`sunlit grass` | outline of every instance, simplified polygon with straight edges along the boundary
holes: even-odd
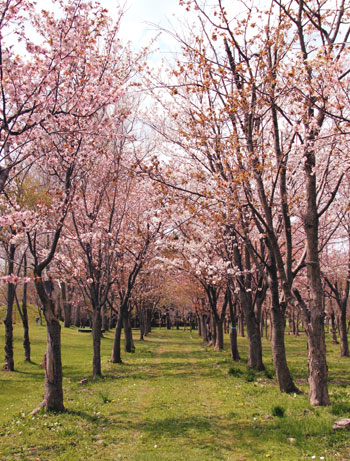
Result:
[[[238,338],[242,362],[232,363],[228,350],[217,353],[203,346],[197,332],[156,330],[143,342],[136,341],[136,353],[125,356],[123,366],[109,363],[113,336],[112,332],[105,333],[102,342],[102,362],[104,377],[96,380],[91,379],[92,359],[91,335],[81,334],[75,329],[62,329],[65,404],[67,411],[62,414],[39,414],[33,417],[28,414],[42,400],[44,375],[41,364],[45,348],[45,327],[32,324],[31,333],[33,364],[26,364],[23,358],[21,329],[17,323],[15,330],[15,373],[0,372],[0,459],[53,460],[132,460],[136,461],[159,460],[260,460],[264,459],[295,460],[325,457],[326,460],[349,459],[350,445],[348,432],[333,432],[332,425],[337,418],[349,416],[350,389],[345,384],[350,382],[349,360],[339,358],[338,346],[328,345],[329,357],[331,406],[327,408],[312,408],[307,401],[307,369],[305,337],[286,336],[289,363],[293,374],[304,393],[300,395],[280,394],[274,379],[270,343],[264,339],[264,360],[268,371],[251,373],[246,367],[247,343],[245,338]],[[283,409],[283,415],[273,415],[277,408]],[[78,383],[84,378],[89,378],[85,386]],[[0,340],[3,345],[3,327]]]

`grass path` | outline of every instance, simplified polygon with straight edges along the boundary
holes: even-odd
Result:
[[[331,426],[334,420],[350,411],[349,398],[349,387],[343,385],[348,377],[348,364],[339,360],[335,351],[330,350],[330,366],[335,383],[331,388],[333,407],[312,409],[307,402],[307,395],[281,395],[269,373],[253,374],[247,371],[244,361],[233,365],[227,350],[216,354],[203,346],[196,332],[156,330],[143,342],[136,341],[136,354],[127,354],[123,366],[108,363],[112,344],[112,333],[107,333],[102,343],[102,351],[104,378],[91,380],[91,338],[72,329],[62,331],[65,403],[68,412],[62,414],[39,414],[34,417],[27,416],[40,400],[43,383],[43,372],[40,365],[45,346],[45,328],[32,327],[32,335],[34,364],[26,364],[18,357],[21,352],[20,328],[16,332],[16,373],[0,373],[0,460],[60,460],[197,461],[233,461],[273,459],[280,461],[310,459],[314,456],[328,460],[350,460],[350,446],[348,433],[334,433]],[[292,355],[290,361],[294,376],[305,380],[306,363],[303,350],[305,339],[286,338]],[[270,344],[264,341],[265,364],[271,373]],[[272,417],[272,410],[277,404],[285,410],[284,418]],[[244,359],[246,352],[246,339],[240,337],[240,349]],[[83,377],[90,377],[86,385],[78,384]]]

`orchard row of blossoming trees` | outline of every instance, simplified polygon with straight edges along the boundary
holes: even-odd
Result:
[[[149,179],[135,178],[137,141],[135,136],[138,102],[130,89],[144,54],[134,55],[117,39],[121,14],[114,23],[100,5],[80,0],[53,1],[51,10],[36,11],[34,2],[23,0],[3,0],[1,4],[1,133],[1,219],[2,236],[7,252],[7,275],[2,278],[8,284],[7,297],[5,368],[13,371],[12,308],[16,295],[15,282],[33,280],[47,324],[47,348],[45,356],[45,395],[41,406],[59,411],[64,409],[63,401],[60,324],[50,286],[51,278],[74,284],[90,304],[93,311],[93,376],[101,374],[100,348],[101,328],[101,309],[107,302],[113,288],[120,298],[120,318],[128,303],[131,291],[149,252],[161,230]],[[114,360],[118,361],[121,334],[114,344]]]
[[[324,324],[326,292],[339,313],[343,355],[349,356],[346,326],[346,311],[350,287],[349,244],[349,222],[350,34],[350,5],[345,1],[273,0],[261,3],[215,1],[207,4],[198,0],[180,2],[197,20],[183,35],[172,34],[182,46],[182,53],[166,75],[153,82],[157,89],[163,80],[166,89],[152,91],[161,108],[152,123],[167,145],[175,145],[173,158],[161,164],[155,159],[149,174],[162,186],[172,183],[174,192],[167,204],[177,230],[173,245],[176,256],[172,262],[195,277],[205,290],[217,327],[217,342],[222,338],[223,309],[239,303],[244,311],[249,342],[249,365],[258,369],[263,368],[259,323],[261,306],[268,298],[271,307],[272,347],[277,380],[282,391],[293,392],[297,389],[289,372],[284,343],[284,321],[286,309],[296,309],[301,313],[308,343],[309,397],[312,406],[329,404]]]
[[[301,311],[308,342],[310,401],[313,405],[328,405],[328,398],[324,319],[326,291],[338,307],[343,355],[348,355],[346,315],[350,279],[349,248],[349,156],[348,149],[350,64],[349,60],[350,12],[345,1],[327,3],[272,0],[262,12],[251,5],[241,5],[242,14],[236,17],[221,0],[206,10],[198,1],[181,2],[186,10],[193,10],[199,22],[184,37],[176,36],[184,51],[168,72],[143,74],[150,95],[154,97],[153,111],[147,98],[147,122],[152,128],[152,143],[141,137],[136,73],[147,70],[143,54],[134,55],[118,41],[119,18],[113,23],[101,6],[80,0],[55,1],[53,10],[38,13],[30,0],[1,0],[1,158],[0,171],[2,236],[7,256],[7,302],[5,364],[10,371],[14,368],[12,346],[12,307],[16,297],[15,282],[33,280],[47,324],[47,348],[45,356],[45,394],[41,407],[63,411],[62,368],[60,349],[60,322],[50,288],[50,279],[57,279],[89,304],[93,313],[93,376],[100,375],[101,312],[107,305],[119,311],[111,361],[120,362],[120,334],[133,298],[139,310],[143,291],[156,291],[165,271],[175,278],[179,270],[201,288],[197,301],[206,296],[216,328],[216,349],[222,348],[224,318],[229,307],[232,325],[236,326],[238,306],[244,313],[249,343],[249,367],[263,369],[260,324],[260,312],[265,302],[270,304],[274,366],[281,391],[298,391],[289,372],[284,345],[285,310]],[[36,41],[32,42],[26,33],[29,29]]]

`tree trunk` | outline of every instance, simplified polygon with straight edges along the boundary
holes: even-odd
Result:
[[[202,338],[204,343],[208,343],[208,337],[207,320],[207,316],[205,315],[201,315],[202,333]]]
[[[44,399],[40,406],[50,411],[64,411],[62,379],[63,379],[62,371],[61,350],[61,327],[55,311],[55,306],[53,300],[46,293],[42,279],[34,273],[35,279],[35,286],[42,304],[47,326],[47,345],[44,359],[45,373],[45,386]]]
[[[262,346],[260,332],[260,327],[258,323],[255,318],[254,312],[246,312],[245,316],[246,320],[247,331],[249,347],[248,358],[248,366],[259,371],[264,370],[265,366],[264,368],[262,357]]]
[[[338,340],[337,339],[337,331],[335,321],[335,316],[334,312],[332,312],[331,317],[331,324],[332,340],[332,344],[339,344]]]
[[[23,290],[22,307],[22,320],[24,332],[24,338],[23,342],[25,361],[30,362],[31,362],[31,351],[29,335],[29,324],[28,320],[27,301],[27,284],[24,284]],[[26,271],[24,275],[26,276]]]
[[[102,376],[101,365],[101,335],[102,325],[101,310],[99,307],[95,307],[93,313],[92,326],[93,348],[93,377]]]
[[[55,411],[64,411],[63,399],[62,374],[61,349],[61,327],[58,319],[50,316],[45,316],[47,324],[47,346],[44,360],[45,368],[45,388],[44,399],[42,405],[46,410]]]
[[[312,406],[329,405],[328,387],[327,383],[328,371],[326,360],[325,336],[322,315],[321,317],[317,312],[308,326],[307,331],[308,355],[309,381],[309,400]]]
[[[349,345],[347,333],[346,314],[347,303],[345,301],[341,307],[341,309],[339,321],[339,325],[340,347],[340,356],[343,357],[349,357]]]
[[[230,342],[231,354],[232,360],[237,361],[241,360],[240,359],[238,348],[237,333],[237,325],[236,304],[234,308],[234,305],[233,305],[231,293],[229,293],[229,308],[231,324],[230,331]]]
[[[265,331],[265,338],[267,341],[268,337],[268,318],[269,318],[267,309],[265,309],[264,312],[265,317],[264,321]]]
[[[151,332],[152,324],[152,310],[147,308],[146,313],[145,331],[144,335],[146,336]]]
[[[244,313],[242,308],[240,308],[240,314],[238,318],[239,335],[242,337],[245,337],[244,324]]]
[[[107,314],[107,307],[108,306],[104,305],[101,311],[102,321],[102,330],[104,331],[108,331],[109,327],[109,317]]]
[[[145,326],[145,314],[146,314],[144,309],[142,305],[139,310],[139,318],[140,332],[140,336],[139,340],[142,341],[144,340]]]
[[[315,152],[306,150],[305,155],[305,163],[304,167],[305,175],[306,199],[307,197],[306,211],[304,218],[304,227],[306,235],[307,247],[306,257],[307,275],[310,292],[309,312],[305,308],[305,314],[307,322],[308,352],[309,380],[309,400],[312,406],[329,405],[328,384],[328,370],[326,358],[326,350],[324,326],[324,316],[323,293],[320,267],[319,256],[319,222],[317,204],[317,187],[315,169]],[[313,140],[312,134],[310,141]]]
[[[210,322],[211,340],[211,344],[214,348],[216,344],[217,335],[216,326],[216,320],[213,314],[211,314],[210,318]]]
[[[166,312],[166,327],[169,331],[172,327],[172,326],[169,312]]]
[[[273,361],[279,386],[281,392],[288,392],[286,393],[298,392],[298,388],[294,385],[287,363],[284,339],[284,315],[282,309],[274,305],[271,310],[272,326],[272,345]]]
[[[13,342],[13,324],[12,320],[13,314],[13,308],[15,297],[15,285],[11,283],[7,283],[7,307],[6,316],[4,321],[5,327],[5,358],[4,362],[3,371],[14,371],[14,365]],[[14,265],[15,249],[15,245],[11,244],[9,249],[8,264],[8,275],[13,274]]]
[[[79,327],[81,327],[81,323],[80,308],[78,305],[75,305],[73,308],[73,322],[74,326]]]
[[[202,324],[201,319],[198,315],[197,313],[198,332],[198,334],[201,338],[202,336]]]
[[[130,324],[130,315],[128,309],[125,309],[124,313],[123,314],[123,324],[125,339],[124,348],[125,352],[129,353],[133,352],[134,346],[133,344],[132,331]]]
[[[277,270],[273,254],[270,255],[269,276],[269,286],[271,294],[271,313],[272,347],[273,361],[278,383],[281,392],[285,392],[290,393],[299,391],[294,384],[287,364],[284,339],[285,331],[285,312],[280,303],[279,296],[279,290]]]
[[[121,354],[121,333],[123,324],[123,320],[121,312],[120,312],[118,316],[118,319],[116,324],[114,337],[112,353],[111,357],[110,362],[115,363],[122,363]]]
[[[68,294],[66,288],[66,284],[63,282],[61,282],[61,291],[63,307],[64,315],[64,327],[68,329],[71,325],[71,305],[68,300]]]
[[[220,318],[218,318],[215,323],[216,323],[215,328],[216,326],[216,338],[214,351],[220,351],[224,349],[224,339],[223,324],[223,320]]]

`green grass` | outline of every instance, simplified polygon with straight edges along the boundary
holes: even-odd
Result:
[[[255,460],[272,459],[280,461],[309,459],[313,456],[327,460],[350,460],[350,438],[348,432],[334,432],[331,427],[336,419],[350,416],[350,373],[349,360],[339,358],[339,348],[328,343],[331,403],[328,408],[312,408],[307,401],[307,369],[305,337],[286,336],[288,356],[293,375],[304,393],[289,395],[279,393],[273,374],[270,343],[264,340],[264,360],[268,372],[252,372],[246,368],[247,343],[245,338],[239,338],[239,348],[243,360],[239,363],[231,362],[228,350],[217,353],[203,346],[196,332],[156,330],[143,342],[136,341],[136,353],[127,355],[122,365],[109,364],[113,333],[106,332],[102,341],[102,364],[105,377],[91,380],[92,356],[91,335],[81,334],[75,329],[62,329],[65,404],[67,411],[62,414],[38,414],[32,417],[28,414],[40,403],[43,392],[43,371],[40,364],[45,350],[45,327],[33,324],[31,328],[33,363],[28,364],[23,361],[21,329],[18,323],[15,328],[15,373],[0,372],[0,460],[106,460],[155,461]],[[274,414],[277,407],[284,410],[283,417]],[[89,378],[86,385],[77,384],[82,378]],[[3,324],[0,340],[3,346]]]

